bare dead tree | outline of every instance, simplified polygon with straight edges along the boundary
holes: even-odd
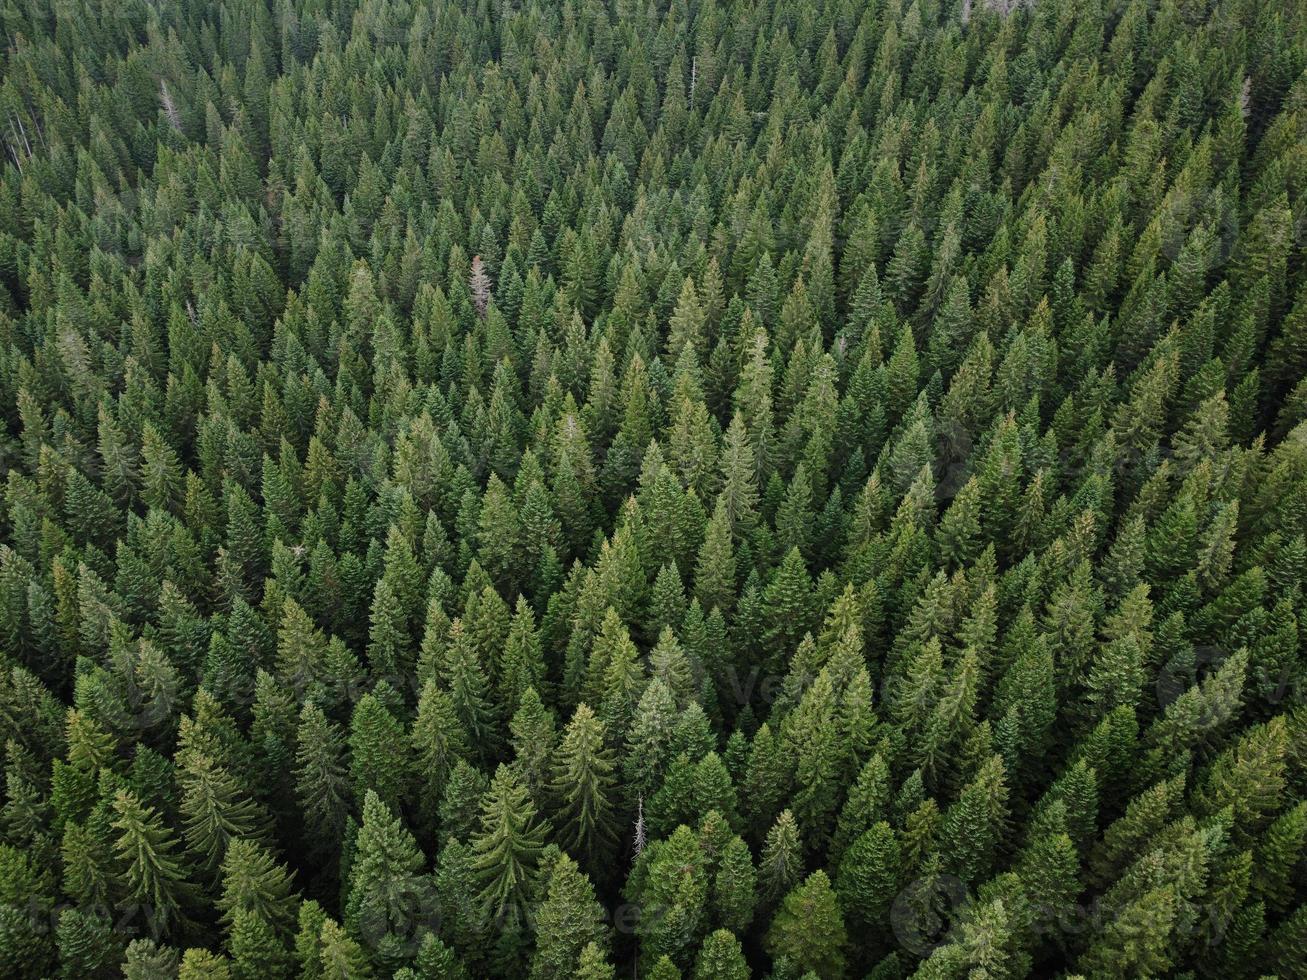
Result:
[[[181,115],[168,89],[165,81],[161,79],[161,90],[160,95],[163,113],[174,131],[180,134],[182,129]]]
[[[12,114],[9,119],[9,130],[10,138],[5,140],[5,144],[19,172],[22,173],[23,161],[30,158],[30,153],[21,157],[19,152],[21,148],[19,142],[18,135],[13,123]]]
[[[478,316],[482,319],[486,318],[491,295],[491,284],[489,276],[479,255],[472,258],[469,286]]]
[[[34,155],[24,127],[21,116],[15,112],[11,117],[16,124],[26,152],[26,154],[29,159]]]
[[[646,837],[645,823],[643,813],[643,800],[641,795],[638,801],[638,809],[637,818],[634,825],[633,850],[637,856],[642,852],[647,842]]]

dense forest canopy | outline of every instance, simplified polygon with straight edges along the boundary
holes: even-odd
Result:
[[[1263,0],[651,0],[4,0],[0,80],[0,976],[157,980],[552,978],[1303,978],[1307,968],[1307,120],[1307,5]]]

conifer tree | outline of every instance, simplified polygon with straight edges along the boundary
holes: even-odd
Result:
[[[252,913],[279,930],[288,932],[294,923],[297,903],[293,890],[292,874],[265,849],[250,839],[234,839],[229,844],[221,867],[222,893],[216,904],[226,924],[233,925],[236,914],[242,911]]]
[[[841,861],[834,884],[846,922],[855,930],[874,930],[880,927],[885,914],[898,891],[898,878],[901,859],[894,831],[882,820],[866,830],[850,844]]]
[[[122,940],[114,934],[111,922],[102,914],[70,908],[60,912],[56,929],[57,942],[63,975],[93,978],[115,976],[123,956]],[[26,972],[27,965],[15,964],[16,972]]]
[[[151,928],[164,936],[184,926],[192,890],[187,878],[187,872],[175,850],[178,843],[156,811],[126,789],[121,789],[114,795],[112,828],[116,831],[115,851],[124,868],[123,877],[124,892],[129,899],[151,908]]]
[[[179,967],[178,951],[170,947],[160,945],[149,939],[136,939],[127,944],[122,968],[124,977],[128,980],[147,980],[151,977],[163,975],[171,976],[176,975]]]
[[[602,950],[607,944],[605,914],[595,897],[594,889],[587,877],[566,854],[558,854],[543,879],[544,895],[536,917],[537,928],[542,939],[537,946],[531,962],[530,977],[540,980],[573,976],[579,967],[584,950],[591,944]]]
[[[408,789],[409,770],[403,727],[373,691],[360,698],[352,714],[349,741],[350,766],[355,800],[362,800],[369,790],[375,791],[385,805],[394,806]]]
[[[613,776],[614,762],[606,744],[604,725],[587,705],[581,703],[563,732],[556,753],[552,791],[561,802],[559,822],[569,844],[590,863],[598,867],[615,843],[614,818],[612,803],[615,787]]]
[[[0,171],[0,975],[20,977],[587,977],[914,977],[1300,976],[1307,968],[1303,874],[1307,670],[1299,635],[1307,584],[1307,293],[1304,226],[1307,23],[1302,4],[889,4],[633,5],[484,4],[234,3],[85,17],[31,3],[6,5]],[[642,911],[638,924],[603,917],[623,902]]]
[[[744,933],[752,920],[756,902],[756,875],[751,852],[741,837],[733,836],[722,849],[713,883],[713,902],[718,921],[727,929],[737,934]]]
[[[826,873],[820,870],[815,872],[786,896],[767,934],[767,948],[774,958],[782,958],[805,972],[811,971],[821,978],[841,976],[845,967],[844,947],[847,939],[843,917]]]
[[[186,950],[182,957],[177,980],[229,980],[232,975],[229,961],[205,949],[192,947]]]
[[[500,765],[481,803],[480,826],[471,843],[475,857],[472,866],[480,889],[479,900],[493,919],[514,922],[524,913],[524,906],[536,882],[538,861],[545,829],[536,819],[536,810],[519,778],[506,766]]]
[[[792,886],[798,881],[802,871],[799,832],[793,816],[789,810],[783,810],[767,834],[760,861],[761,892],[765,903],[774,904],[787,894]]]
[[[427,914],[431,888],[428,876],[421,870],[427,862],[400,818],[392,814],[374,791],[369,790],[364,798],[361,822],[351,865],[345,913],[345,928],[378,963],[388,963],[399,959],[405,946],[417,932],[421,917]]]
[[[693,976],[698,980],[708,980],[708,978],[723,978],[723,980],[746,980],[751,975],[739,942],[731,933],[725,930],[716,930],[705,939],[696,958]]]
[[[420,695],[410,737],[421,788],[420,802],[425,818],[429,821],[433,821],[450,772],[457,760],[469,757],[470,750],[465,733],[457,717],[452,700],[432,679],[428,679]]]
[[[314,838],[330,843],[340,840],[351,795],[350,783],[344,757],[345,749],[343,736],[338,727],[333,725],[318,706],[310,702],[305,704],[301,712],[297,737],[297,752],[294,772],[296,793],[307,829]]]
[[[178,779],[182,786],[181,810],[187,847],[210,869],[215,869],[223,859],[229,842],[238,838],[259,839],[266,825],[266,816],[258,805],[244,794],[235,778],[211,759],[198,753],[188,753],[180,768]]]
[[[361,947],[333,920],[328,918],[322,923],[318,949],[320,976],[325,980],[345,980],[349,978],[371,978],[374,974]]]
[[[291,976],[291,958],[288,950],[274,932],[269,922],[257,913],[240,910],[236,913],[231,929],[228,945],[232,960],[231,975],[238,980],[263,976],[273,978]]]
[[[651,966],[665,955],[676,964],[688,966],[692,955],[706,926],[706,906],[709,887],[703,855],[696,837],[689,827],[681,825],[665,839],[652,844],[642,852],[628,885],[635,892],[630,896],[645,906],[662,910],[660,916],[643,918],[637,927],[642,943],[643,954]]]

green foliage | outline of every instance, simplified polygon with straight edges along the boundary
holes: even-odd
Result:
[[[731,933],[725,930],[718,930],[707,937],[701,947],[695,962],[693,977],[697,980],[710,980],[710,978],[722,978],[722,980],[747,980],[751,975],[739,942]]]
[[[1299,623],[1307,609],[1307,16],[1303,4],[998,2],[399,3],[394,0],[228,0],[224,3],[5,5],[0,129],[0,975],[20,977],[735,977],[1300,976],[1306,968],[1307,672]]]
[[[844,948],[848,940],[842,915],[829,879],[823,871],[817,871],[785,897],[766,935],[767,948],[773,957],[783,959],[805,974],[810,971],[823,978],[842,976],[845,966]]]
[[[355,842],[345,907],[345,926],[350,933],[380,964],[396,958],[401,947],[415,935],[430,901],[430,881],[422,869],[427,861],[401,820],[390,812],[375,792],[369,791],[364,800],[361,825]]]
[[[584,703],[579,706],[563,733],[558,746],[552,789],[561,802],[559,825],[565,843],[592,863],[601,863],[610,852],[615,840],[612,800],[615,790],[612,752],[605,746],[605,726]]]
[[[507,766],[501,765],[481,801],[479,830],[470,841],[476,858],[472,864],[480,889],[479,899],[491,919],[512,920],[524,914],[524,906],[535,886],[538,871],[537,862],[545,835],[545,827],[536,820],[536,810],[519,778]]]
[[[543,895],[536,917],[536,927],[541,935],[531,962],[530,976],[539,980],[574,976],[588,946],[592,944],[603,950],[607,944],[606,912],[596,900],[593,886],[573,860],[564,854],[559,854],[552,867],[548,869],[543,884]]]
[[[138,902],[150,910],[153,929],[164,935],[180,927],[185,921],[189,896],[194,890],[180,857],[174,853],[178,842],[159,814],[128,790],[119,789],[112,800],[113,819],[111,825],[116,832],[115,851],[124,869],[122,873],[124,892],[128,900]]]

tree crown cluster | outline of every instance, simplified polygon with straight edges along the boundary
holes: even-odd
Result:
[[[437,0],[13,0],[0,9],[0,775],[0,976],[44,978],[695,978],[1307,977],[1307,692],[1301,620],[1307,606],[1307,6],[1248,0],[1041,0],[1028,4],[885,0]]]

